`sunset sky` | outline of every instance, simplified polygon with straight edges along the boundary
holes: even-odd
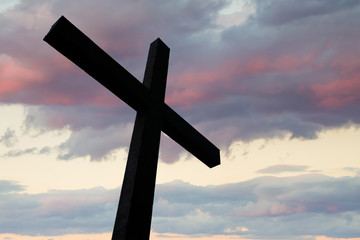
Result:
[[[138,79],[142,81],[149,44],[159,36],[171,49],[165,102],[216,145],[221,150],[221,165],[210,169],[162,133],[152,224],[151,240],[189,239],[210,240],[238,240],[261,239],[313,240],[360,239],[360,30],[360,0],[350,0],[104,0],[0,0],[0,240],[95,240],[110,239],[113,226],[136,112],[42,40],[56,20],[63,15],[81,30]]]

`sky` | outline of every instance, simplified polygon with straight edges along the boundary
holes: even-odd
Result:
[[[91,240],[110,239],[115,217],[136,112],[42,40],[54,22],[63,15],[137,78],[142,81],[149,45],[159,36],[171,49],[165,102],[218,147],[221,154],[221,165],[210,169],[162,133],[151,232],[151,240],[169,239],[232,240],[266,239],[311,240],[360,239],[360,130],[360,34],[357,28],[360,24],[360,0],[329,1],[321,0],[205,0],[121,0],[80,0],[76,1],[46,0],[1,0],[0,8],[0,240]]]

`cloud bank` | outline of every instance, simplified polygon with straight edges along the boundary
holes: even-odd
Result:
[[[358,46],[359,34],[353,27],[359,25],[359,1],[322,2],[316,1],[299,2],[294,0],[270,2],[258,1],[245,2],[238,13],[244,13],[247,18],[239,21],[235,18],[223,26],[220,20],[226,17],[223,12],[230,5],[231,1],[173,1],[157,0],[151,3],[144,1],[109,1],[100,4],[94,0],[72,2],[64,1],[35,1],[22,0],[12,8],[5,11],[0,17],[0,44],[5,47],[0,54],[0,102],[5,103],[20,103],[29,106],[27,122],[33,127],[48,129],[60,129],[65,126],[72,128],[72,136],[61,146],[67,150],[67,155],[58,155],[62,160],[89,155],[92,160],[101,160],[110,152],[119,147],[127,147],[130,136],[129,126],[134,120],[135,113],[121,101],[117,99],[105,89],[41,40],[55,20],[63,14],[141,81],[149,43],[160,36],[170,47],[171,53],[166,102],[220,147],[227,148],[233,141],[281,136],[289,132],[296,138],[316,138],[318,132],[326,128],[340,127],[346,124],[358,124],[360,120],[357,107],[359,103],[359,50]],[[73,147],[80,140],[94,135],[109,136],[96,143],[97,147],[85,150]],[[164,162],[175,162],[182,149],[163,148]],[[113,140],[118,137],[119,141],[114,145]]]
[[[301,239],[305,236],[312,235],[321,235],[333,238],[348,238],[360,236],[359,228],[360,210],[358,205],[360,181],[359,177],[351,177],[335,178],[313,174],[294,177],[260,177],[248,181],[216,186],[195,186],[179,180],[157,185],[155,198],[152,231],[159,233],[165,233],[183,234],[193,236],[197,234],[224,235],[232,235],[240,237],[256,239]],[[94,233],[111,232],[116,210],[119,190],[99,187],[79,190],[51,190],[45,193],[37,194],[27,194],[22,192],[25,187],[13,182],[1,181],[0,213],[0,233],[12,232],[17,234],[32,235],[57,235],[73,233]],[[323,222],[327,224],[318,224]]]

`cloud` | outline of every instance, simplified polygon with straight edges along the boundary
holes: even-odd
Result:
[[[157,186],[154,212],[153,229],[157,232],[165,232],[170,231],[175,233],[198,234],[227,234],[244,235],[251,234],[252,238],[277,239],[285,236],[289,239],[294,239],[303,235],[325,235],[331,237],[358,236],[359,232],[350,230],[358,217],[358,206],[352,201],[356,201],[351,189],[355,189],[359,183],[359,178],[331,178],[319,175],[304,175],[297,177],[278,178],[272,177],[263,177],[244,182],[215,186],[199,187],[181,182],[173,182]],[[229,229],[247,229],[247,231],[229,231]],[[325,224],[320,227],[315,224],[326,220]],[[334,225],[339,230],[332,229]],[[339,193],[339,186],[343,188]],[[305,226],[299,230],[298,226]],[[164,214],[169,211],[168,215]]]
[[[151,4],[146,1],[111,1],[101,4],[94,0],[77,2],[59,1],[35,1],[24,0],[12,8],[7,10],[0,16],[0,44],[6,47],[0,57],[0,84],[2,93],[0,99],[4,103],[17,103],[29,105],[27,125],[44,129],[60,129],[67,125],[73,132],[68,142],[62,145],[67,155],[62,157],[85,156],[86,150],[93,159],[101,159],[115,149],[129,146],[124,140],[114,144],[115,135],[105,139],[98,148],[78,151],[70,145],[95,133],[105,137],[110,129],[122,131],[122,127],[132,123],[135,113],[121,101],[41,40],[57,18],[64,15],[141,81],[149,43],[158,37],[162,38],[171,49],[171,54],[166,101],[176,111],[218,145],[225,149],[234,141],[283,136],[290,132],[294,138],[316,138],[318,133],[326,128],[340,127],[347,123],[359,124],[360,118],[357,109],[360,99],[357,94],[360,62],[357,46],[360,36],[352,27],[360,24],[359,12],[360,7],[357,1],[324,2],[320,1],[280,1],[272,2],[254,1],[240,6],[239,12],[251,11],[245,14],[247,18],[238,23],[223,26],[218,22],[223,10],[231,5],[231,1],[170,1],[158,0]],[[170,163],[177,160],[182,151],[175,147],[163,148],[164,161]],[[93,11],[82,11],[86,9],[97,9]]]
[[[243,182],[213,186],[195,186],[179,180],[157,185],[154,204],[154,210],[152,224],[152,231],[159,233],[168,233],[193,235],[198,234],[233,235],[263,239],[278,239],[285,236],[289,239],[296,239],[306,235],[322,235],[334,238],[358,237],[360,233],[356,226],[360,219],[357,201],[360,196],[357,192],[360,186],[360,177],[349,177],[335,178],[313,174],[294,177],[262,177]],[[24,187],[12,182],[1,180],[0,185],[4,186],[0,198],[1,211],[0,220],[0,232],[31,235],[53,235],[71,233],[98,233],[111,231],[117,207],[119,189],[106,189],[99,187],[89,189],[71,190],[53,190],[38,194],[19,193]],[[319,226],[318,222],[327,222]]]
[[[130,145],[130,138],[133,125],[127,125],[125,126],[111,126],[105,129],[102,129],[101,131],[90,128],[82,129],[81,131],[73,132],[70,137],[70,138],[60,145],[60,148],[62,152],[59,156],[60,159],[67,160],[77,157],[90,156],[90,160],[100,160],[110,154],[114,150],[127,145]],[[107,141],[104,144],[104,139]]]
[[[7,128],[7,129],[3,136],[0,137],[0,143],[2,143],[7,147],[13,146],[15,143],[16,141],[17,143],[17,138],[15,134],[15,131],[10,129],[11,128]]]
[[[357,175],[355,176],[360,176],[360,168],[351,168],[347,167],[349,168],[344,168],[344,170],[355,173]]]
[[[106,4],[99,4],[95,1],[82,1],[75,4],[56,1],[49,3],[45,1],[32,2],[24,0],[3,15],[1,21],[4,25],[1,32],[1,44],[8,47],[2,54],[4,59],[2,63],[4,70],[1,76],[1,84],[7,86],[8,90],[6,95],[2,94],[2,100],[6,102],[24,102],[33,104],[65,105],[82,103],[91,104],[96,104],[96,98],[100,95],[105,104],[112,104],[104,92],[95,81],[91,81],[74,66],[43,42],[42,38],[56,19],[63,14],[76,23],[80,20],[89,24],[82,27],[83,31],[97,36],[97,42],[114,57],[122,60],[123,64],[136,64],[135,69],[136,75],[143,72],[143,62],[146,58],[148,44],[159,36],[154,33],[171,37],[174,31],[185,36],[198,31],[203,28],[212,28],[214,19],[212,17],[223,4],[219,1],[208,1],[204,3],[193,3],[189,1],[183,1],[176,3],[177,7],[165,1],[158,0],[156,4],[150,4],[144,0],[140,4],[144,7],[140,8],[131,1],[110,1]],[[96,6],[97,11],[90,13],[82,11],[83,8],[93,8]],[[22,83],[27,79],[27,75],[31,76],[26,86]],[[114,9],[122,10],[122,14],[115,14]],[[104,19],[101,24],[93,19]],[[38,74],[27,74],[34,71]],[[11,87],[10,83],[17,85]],[[161,8],[156,7],[159,3]],[[130,66],[130,70],[135,68]],[[7,78],[8,74],[12,78]]]
[[[38,149],[34,147],[30,148],[27,148],[23,150],[18,150],[20,149],[14,150],[12,150],[7,152],[2,156],[5,157],[18,157],[24,155],[34,153],[39,151],[37,151]]]
[[[255,172],[260,173],[274,173],[276,174],[286,172],[299,172],[306,171],[308,168],[308,166],[294,165],[290,165],[281,164],[277,165],[273,165],[266,168],[260,169],[257,171]]]
[[[336,12],[347,10],[357,6],[360,2],[353,0],[348,0],[335,2],[321,1],[300,2],[295,0],[286,1],[266,2],[259,0],[254,0],[257,7],[257,15],[262,23],[273,24],[279,25],[302,19],[321,15],[330,14]]]
[[[46,193],[38,194],[23,194],[11,193],[1,194],[0,199],[0,203],[2,207],[0,220],[1,224],[0,231],[3,233],[10,233],[32,235],[46,235],[50,236],[74,233],[99,233],[109,231],[114,220],[116,211],[118,190],[106,190],[99,187],[90,189],[70,191],[60,190],[52,190]]]
[[[25,186],[23,186],[13,181],[1,180],[0,181],[0,194],[5,193],[20,192],[24,190],[25,190]]]
[[[349,105],[357,104],[359,98],[357,94],[358,90],[360,90],[360,86],[358,80],[360,75],[356,75],[349,79],[339,79],[327,84],[322,84],[311,86],[314,93],[314,97],[319,100],[318,105],[327,108],[338,108]]]

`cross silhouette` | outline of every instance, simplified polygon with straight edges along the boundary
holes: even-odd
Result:
[[[126,168],[113,232],[112,240],[144,240],[149,239],[158,158],[161,130],[166,134],[204,163],[210,168],[220,164],[220,156],[219,149],[215,146],[173,110],[164,102],[170,49],[158,38],[150,46],[143,83],[141,83],[63,16],[54,24],[43,40],[48,43],[134,109],[137,111],[134,128],[131,140]]]

